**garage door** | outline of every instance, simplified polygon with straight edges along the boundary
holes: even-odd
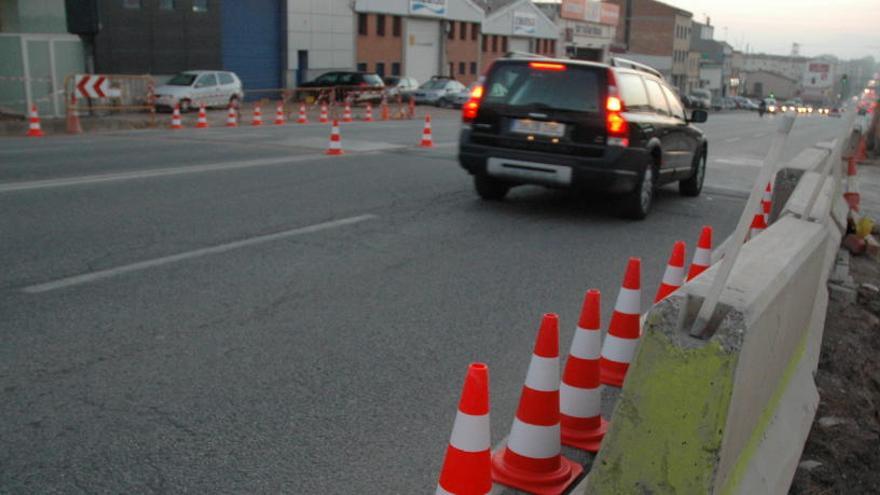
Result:
[[[408,35],[405,52],[405,75],[416,78],[419,83],[426,81],[432,76],[438,74],[439,56],[439,50],[440,22],[433,20],[407,19],[407,31]]]
[[[284,42],[282,35],[283,31],[284,11],[281,0],[250,0],[246,1],[222,1],[222,56],[223,68],[237,73],[243,83],[245,90],[278,88],[282,87]]]
[[[514,38],[513,37],[509,39],[509,51],[523,52],[527,53],[531,51],[530,48],[529,38],[524,38],[520,37]]]

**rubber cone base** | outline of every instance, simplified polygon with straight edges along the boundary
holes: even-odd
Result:
[[[604,418],[600,418],[600,425],[595,429],[586,431],[569,428],[563,424],[561,428],[561,434],[562,444],[574,448],[594,453],[599,451],[600,446],[609,425],[609,424]]]
[[[344,151],[340,149],[339,150],[335,149],[329,149],[324,153],[327,155],[336,156],[345,154],[344,153]]]
[[[629,364],[627,363],[620,363],[600,358],[600,382],[606,385],[619,388],[622,387]]]
[[[38,129],[32,129],[27,132],[26,136],[29,137],[44,137],[44,134],[42,130]]]
[[[546,473],[541,473],[516,467],[505,461],[505,455],[510,455],[506,448],[492,457],[492,477],[495,482],[536,495],[560,495],[568,489],[583,472],[583,466],[560,455],[560,465],[556,470]]]
[[[433,142],[431,141],[427,141],[423,140],[420,144],[420,147],[425,148],[432,148],[433,146]]]

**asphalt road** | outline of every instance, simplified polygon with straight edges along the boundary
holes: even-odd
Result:
[[[454,161],[458,123],[454,113],[440,112],[434,118],[435,149],[420,150],[421,122],[358,123],[343,126],[344,157],[325,157],[327,126],[132,132],[36,140],[0,139],[0,419],[0,493],[431,493],[435,485],[467,363],[479,359],[491,367],[493,442],[507,435],[541,313],[560,313],[564,351],[569,345],[584,290],[601,288],[606,322],[629,256],[643,257],[643,303],[651,301],[673,241],[683,239],[692,248],[702,224],[714,225],[718,241],[731,232],[776,123],[750,114],[713,115],[704,126],[711,140],[707,190],[697,199],[679,197],[674,187],[664,188],[648,221],[619,220],[609,202],[530,187],[516,189],[505,203],[489,204],[477,200],[468,177]],[[797,123],[785,155],[834,136],[841,121],[827,118],[804,118]]]

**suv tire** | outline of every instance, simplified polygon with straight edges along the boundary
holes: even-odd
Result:
[[[474,176],[474,183],[477,194],[484,200],[491,201],[502,201],[512,187],[506,183],[482,174],[478,174]]]
[[[636,220],[642,220],[646,218],[650,211],[653,203],[656,186],[656,168],[652,163],[644,168],[645,169],[635,190],[622,198],[622,213],[625,218]]]
[[[707,155],[703,149],[694,157],[693,171],[692,175],[687,179],[679,181],[679,191],[680,195],[690,197],[696,197],[700,195],[703,185],[705,177]]]

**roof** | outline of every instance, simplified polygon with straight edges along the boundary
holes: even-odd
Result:
[[[761,73],[770,75],[796,84],[800,82],[798,79],[792,78],[777,72],[768,70],[760,69],[761,70],[743,71],[741,73],[748,74],[756,74]]]
[[[472,0],[475,4],[481,8],[487,15],[503,8],[510,4],[515,3],[520,0]]]

